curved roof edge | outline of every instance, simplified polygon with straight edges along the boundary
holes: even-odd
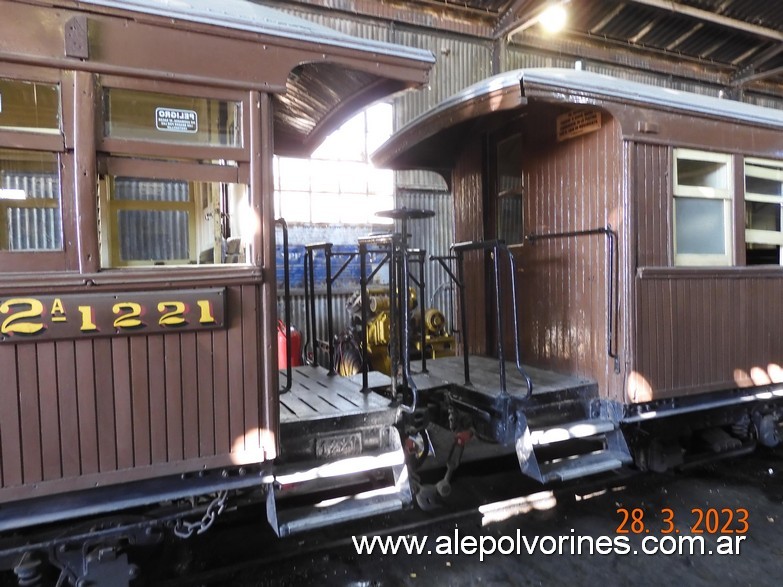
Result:
[[[522,105],[528,96],[556,96],[562,93],[618,103],[634,103],[671,112],[689,113],[732,120],[748,124],[783,129],[783,111],[750,104],[635,82],[593,72],[569,69],[545,68],[532,68],[509,71],[483,80],[464,89],[404,126],[373,154],[372,159],[378,166],[396,169],[429,169],[440,172],[447,168],[444,154],[437,165],[429,164],[419,165],[415,153],[427,152],[426,142],[469,119],[476,119],[498,109],[491,107],[491,96],[519,90],[521,98],[517,105]],[[561,95],[555,99],[565,103],[575,101]],[[474,107],[483,97],[488,102],[482,107]]]
[[[450,152],[442,149],[436,150],[428,149],[428,140],[450,131],[458,133],[460,125],[489,114],[514,109],[525,103],[520,81],[523,70],[516,70],[488,78],[466,88],[442,102],[432,109],[415,118],[400,129],[375,152],[371,158],[376,165],[396,169],[426,169],[441,173],[445,178],[450,167]],[[451,141],[451,145],[456,146],[459,141]]]
[[[669,109],[725,118],[753,124],[770,125],[783,128],[783,111],[742,102],[640,83],[593,72],[568,69],[542,68],[519,70],[524,85],[532,84],[594,94],[602,98],[608,98],[623,101],[634,101]]]
[[[311,43],[321,43],[337,47],[420,61],[431,64],[435,62],[434,56],[428,51],[405,46],[354,37],[267,6],[244,0],[147,0],[78,0],[81,5],[91,5],[185,20],[197,23],[217,26]]]

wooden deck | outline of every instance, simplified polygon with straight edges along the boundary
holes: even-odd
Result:
[[[328,375],[328,371],[323,367],[301,366],[293,369],[291,390],[280,395],[281,408],[280,413],[281,424],[328,418],[351,416],[389,411],[394,413],[397,408],[390,405],[390,400],[372,391],[365,393],[361,392],[362,384],[361,375],[342,377],[338,375]],[[369,388],[374,389],[389,385],[389,377],[377,372],[370,372],[369,377]],[[280,381],[285,383],[285,372],[280,372]]]
[[[437,386],[465,387],[494,398],[500,394],[499,360],[491,357],[469,356],[469,363],[471,386],[465,386],[464,377],[463,357],[456,356],[427,360],[428,374],[414,375],[414,379],[420,390],[433,388]],[[524,365],[525,370],[533,382],[533,396],[537,397],[550,394],[563,395],[582,393],[597,393],[597,383],[589,379],[572,376]],[[515,363],[506,362],[506,389],[510,395],[518,397],[525,396],[528,391],[524,380],[517,370]]]

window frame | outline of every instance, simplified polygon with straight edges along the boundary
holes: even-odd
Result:
[[[185,85],[173,82],[152,82],[148,80],[127,78],[109,75],[98,76],[97,106],[96,142],[98,151],[113,155],[125,155],[146,157],[175,158],[181,160],[227,160],[245,163],[250,162],[250,104],[247,92]],[[208,146],[183,144],[145,139],[111,138],[105,135],[105,114],[103,110],[103,93],[105,89],[119,89],[197,98],[233,101],[240,104],[241,125],[243,138],[241,146]]]
[[[245,186],[250,199],[250,190],[246,166],[220,165],[182,161],[148,160],[103,155],[99,159],[98,166],[100,187],[98,193],[100,230],[99,231],[101,266],[102,270],[119,270],[137,267],[167,268],[178,267],[214,267],[221,264],[191,264],[192,259],[184,260],[171,260],[160,265],[151,264],[147,261],[123,261],[120,257],[120,248],[117,240],[119,232],[118,221],[115,212],[119,210],[175,210],[186,211],[191,214],[188,227],[191,243],[195,243],[197,230],[196,217],[200,212],[199,205],[200,195],[199,190],[192,190],[190,202],[171,202],[116,200],[109,197],[113,190],[113,178],[126,177],[139,179],[184,181],[190,183],[225,183]]]
[[[672,148],[672,245],[673,265],[687,267],[720,267],[733,266],[735,262],[735,218],[734,201],[736,189],[734,183],[733,154],[683,148]],[[724,254],[696,253],[678,253],[677,242],[677,198],[700,199],[723,202],[723,234],[725,250]],[[681,184],[679,179],[678,160],[701,161],[715,163],[723,163],[725,167],[726,187],[699,186]]]
[[[0,251],[0,273],[33,273],[47,271],[64,271],[78,269],[75,248],[70,244],[76,241],[76,230],[74,205],[74,156],[66,147],[67,138],[73,130],[73,80],[69,71],[52,70],[33,66],[29,67],[0,62],[0,77],[23,82],[43,83],[56,85],[59,91],[60,129],[36,129],[0,128],[0,149],[49,153],[55,155],[57,161],[60,198],[59,204],[61,221],[62,248],[58,250],[34,251]]]
[[[778,265],[783,265],[783,161],[753,157],[745,157],[743,161],[743,179],[745,183],[744,202],[754,202],[778,205],[780,218],[780,231],[744,228],[745,245],[750,244],[764,244],[778,246]],[[781,183],[781,194],[776,196],[751,192],[747,190],[747,180],[748,176],[775,181]],[[749,166],[756,166],[752,175],[748,173]]]

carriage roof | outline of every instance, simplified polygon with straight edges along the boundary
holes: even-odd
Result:
[[[486,79],[464,89],[406,125],[375,153],[373,159],[378,165],[395,168],[423,168],[441,170],[447,168],[446,161],[448,154],[434,147],[435,143],[454,144],[453,138],[444,139],[460,125],[484,116],[525,106],[531,98],[574,104],[595,105],[619,104],[672,113],[679,113],[715,118],[768,128],[783,128],[783,111],[740,102],[640,83],[597,73],[571,69],[545,68],[535,68],[510,71]],[[440,151],[436,159],[428,160],[426,152]]]
[[[433,63],[435,59],[429,51],[355,37],[340,32],[267,6],[244,0],[163,0],[83,0],[79,4],[119,9],[199,23],[302,41],[322,43],[329,46],[364,51],[369,51],[385,55],[415,59]]]

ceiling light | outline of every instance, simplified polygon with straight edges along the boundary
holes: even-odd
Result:
[[[562,31],[565,27],[567,20],[567,12],[562,4],[555,4],[546,8],[541,14],[538,19],[538,21],[547,33],[553,34]]]

